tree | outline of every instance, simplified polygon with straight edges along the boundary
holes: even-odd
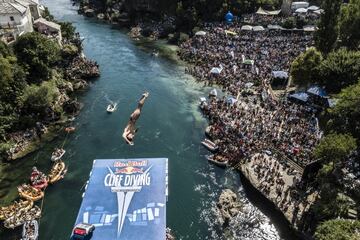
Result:
[[[318,80],[318,75],[319,70],[318,68],[323,59],[321,53],[314,48],[310,48],[310,49],[300,55],[296,58],[292,64],[290,73],[295,84],[302,86],[306,86],[315,82]]]
[[[75,31],[76,29],[72,24],[71,22],[60,22],[61,28],[62,37],[65,37],[63,38],[71,40],[73,39],[75,35]]]
[[[343,48],[339,50],[331,53],[330,53],[324,61],[322,61],[319,67],[319,71],[321,82],[326,88],[330,92],[338,93],[342,88],[347,87],[356,83],[360,76],[360,51],[349,51]]]
[[[357,84],[348,87],[342,90],[341,93],[336,96],[337,101],[335,107],[328,110],[330,116],[330,120],[328,122],[328,127],[342,133],[350,133],[359,140],[360,138],[360,120],[359,122],[360,116],[360,78]]]
[[[45,80],[48,80],[51,76],[52,71],[51,69],[60,58],[60,46],[56,42],[51,40],[36,32],[32,32],[23,35],[19,37],[18,41],[15,43],[14,48],[17,58],[21,60],[20,62],[25,68],[28,72],[27,79],[29,83],[40,83]]]
[[[321,16],[320,21],[318,25],[318,29],[315,34],[315,38],[316,48],[320,50],[325,55],[329,53],[334,47],[337,39],[338,33],[337,25],[338,17],[340,11],[340,7],[342,3],[342,0],[324,0],[322,3],[322,8],[324,12]]]
[[[34,114],[36,118],[42,118],[47,115],[47,110],[53,108],[55,101],[59,95],[58,89],[53,81],[48,81],[43,83],[39,86],[35,85],[35,84],[27,86],[24,91],[22,98],[22,106],[23,114]]]
[[[353,151],[357,148],[356,140],[350,135],[346,134],[330,134],[325,136],[314,150],[314,154],[316,158],[321,159],[327,163],[332,162],[335,164],[343,160]]]
[[[339,18],[339,35],[341,42],[342,45],[354,50],[359,48],[360,44],[360,30],[359,32],[360,26],[360,0],[351,0],[349,4],[344,4],[341,9],[341,12]]]
[[[26,84],[25,81],[25,75],[21,68],[16,64],[16,58],[12,57],[4,58],[0,56],[0,139],[3,139],[8,129],[10,129],[18,119],[18,96],[21,95]]]
[[[338,220],[332,220],[326,221],[322,223],[316,228],[315,237],[316,240],[353,240],[358,239],[359,235],[360,227],[360,221],[344,220],[336,219]]]
[[[10,48],[2,41],[0,41],[0,56],[5,57],[7,57],[12,55],[12,52]]]

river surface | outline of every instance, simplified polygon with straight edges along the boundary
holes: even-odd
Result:
[[[238,193],[244,204],[244,208],[249,216],[241,215],[231,224],[227,239],[280,239],[277,230],[263,214],[246,199],[238,173],[233,171],[220,169],[208,164],[205,158],[206,152],[200,145],[207,122],[201,115],[197,108],[199,97],[208,93],[209,89],[197,83],[189,76],[184,74],[184,67],[166,59],[150,57],[149,52],[136,46],[125,33],[106,24],[77,15],[76,9],[69,0],[42,0],[57,20],[73,22],[84,39],[84,51],[87,57],[97,61],[101,70],[101,77],[93,82],[88,90],[78,96],[84,107],[74,123],[77,128],[75,133],[66,137],[62,136],[25,158],[2,166],[0,178],[0,187],[8,193],[0,201],[1,205],[11,203],[17,196],[16,186],[28,180],[33,165],[45,173],[51,168],[50,155],[54,147],[63,145],[67,152],[63,159],[69,167],[69,171],[63,180],[48,188],[43,203],[43,213],[40,222],[40,240],[66,240],[70,234],[81,202],[84,183],[88,180],[89,173],[94,159],[116,158],[161,157],[169,158],[169,199],[167,207],[167,224],[174,232],[178,239],[226,239],[221,237],[222,231],[216,222],[216,203],[222,189],[229,188]],[[146,102],[138,124],[140,128],[135,139],[135,146],[131,147],[125,144],[121,137],[122,132],[141,95],[146,90],[150,92],[150,96]],[[18,231],[1,230],[0,239],[19,239]],[[112,114],[107,114],[105,110],[109,100],[118,102],[118,110]],[[261,220],[259,224],[248,223],[250,216]]]

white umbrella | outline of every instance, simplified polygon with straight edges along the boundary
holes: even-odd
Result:
[[[247,88],[251,88],[254,84],[254,83],[249,82],[245,84],[246,89]]]
[[[206,32],[204,31],[199,31],[194,34],[197,36],[205,36],[206,34]]]
[[[245,25],[241,27],[241,30],[250,31],[254,28],[253,27],[249,25]]]
[[[308,7],[307,9],[311,11],[315,11],[320,9],[319,8],[318,6],[313,6],[315,5]]]
[[[307,13],[308,10],[305,8],[300,8],[296,10],[295,13]]]
[[[221,64],[220,67],[213,67],[210,72],[211,73],[216,74],[220,74],[221,73],[223,69],[222,65]]]
[[[264,31],[265,30],[264,27],[260,26],[254,26],[253,29],[253,31]]]
[[[217,97],[217,91],[218,90],[214,89],[210,91],[209,95],[212,96]]]

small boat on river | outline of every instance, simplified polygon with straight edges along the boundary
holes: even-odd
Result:
[[[63,161],[59,161],[55,163],[54,164],[48,176],[48,182],[52,184],[62,179],[63,178],[67,171],[65,164]]]
[[[116,103],[114,104],[109,104],[107,108],[107,112],[110,113],[111,113],[115,112],[117,108],[117,104]]]
[[[219,148],[218,147],[216,144],[208,139],[205,139],[205,140],[201,142],[203,146],[207,148],[209,151],[213,152],[217,152]]]
[[[67,127],[63,130],[65,130],[65,132],[70,133],[75,132],[76,128],[74,127]]]
[[[37,201],[43,198],[44,197],[44,193],[40,190],[29,185],[25,184],[18,186],[18,192],[20,196],[20,197],[24,198],[28,200],[35,201]]]
[[[220,156],[211,155],[207,155],[206,157],[208,161],[218,166],[223,168],[227,167],[228,161],[228,160]]]
[[[38,170],[37,169],[36,167],[33,167],[30,179],[31,185],[35,188],[40,190],[48,186],[48,181],[46,175]]]
[[[23,226],[22,239],[20,240],[37,240],[38,238],[38,222],[36,220],[32,220],[30,221],[26,221]]]
[[[61,158],[65,153],[66,151],[63,149],[56,148],[54,152],[53,152],[51,157],[51,161],[55,162],[61,159]]]
[[[13,229],[24,224],[25,224],[25,222],[40,218],[41,214],[41,209],[37,206],[36,205],[28,211],[24,212],[21,212],[9,218],[4,221],[4,227],[8,228]]]
[[[0,210],[0,220],[5,220],[9,218],[15,214],[19,212],[23,212],[27,211],[32,208],[33,204],[33,201],[27,200],[20,200],[20,201],[6,207],[1,207]]]

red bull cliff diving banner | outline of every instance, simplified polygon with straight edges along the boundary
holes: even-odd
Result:
[[[93,166],[80,209],[76,221],[75,225],[79,223],[89,223],[95,225],[95,230],[93,234],[92,240],[111,240],[115,239],[138,240],[165,240],[166,222],[167,180],[167,164],[168,160],[164,158],[148,159],[142,159],[99,160],[94,160]]]

